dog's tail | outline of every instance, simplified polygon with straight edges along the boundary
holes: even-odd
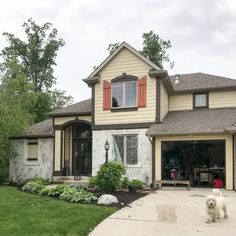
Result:
[[[217,197],[223,196],[221,191],[218,189],[214,189],[213,188],[212,193],[214,196],[219,196]]]

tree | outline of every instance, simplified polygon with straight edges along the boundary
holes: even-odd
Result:
[[[51,106],[51,110],[59,109],[59,108],[67,106],[72,104],[73,99],[72,96],[68,95],[66,95],[66,91],[63,91],[55,89],[49,93]]]
[[[169,56],[167,53],[167,48],[168,50],[171,46],[171,44],[169,40],[165,41],[160,38],[158,34],[156,34],[152,31],[148,32],[150,33],[144,33],[142,37],[143,39],[143,48],[141,52],[142,54],[155,64],[159,66],[161,68],[163,68],[163,62],[169,62]]]
[[[139,52],[142,54],[151,61],[155,64],[159,66],[161,68],[163,68],[163,62],[169,62],[169,54],[168,56],[167,51],[171,46],[171,44],[169,40],[165,41],[160,38],[158,34],[156,34],[152,31],[151,31],[147,33],[143,33],[143,49]],[[113,44],[109,44],[108,50],[111,55],[118,47],[119,47],[120,43],[115,43]],[[171,62],[170,65],[172,68],[175,62]]]
[[[30,19],[21,26],[25,29],[24,30],[28,41],[25,42],[18,38],[13,34],[7,32],[3,33],[10,45],[2,50],[2,55],[5,61],[6,62],[11,61],[13,57],[17,59],[18,63],[22,65],[25,73],[29,81],[33,83],[35,93],[42,92],[52,87],[56,80],[56,79],[53,75],[54,70],[53,68],[56,64],[55,59],[57,55],[59,48],[65,45],[65,42],[61,39],[57,37],[57,30],[53,28],[51,23],[46,23],[40,26],[35,23],[31,17]]]
[[[113,43],[109,44],[108,48],[106,49],[109,51],[110,55],[119,47],[120,43],[116,43],[112,44]]]
[[[46,23],[41,26],[37,25],[31,17],[29,20],[22,25],[26,35],[26,42],[18,38],[13,34],[9,33],[4,33],[9,44],[9,45],[2,50],[2,59],[3,57],[2,69],[4,73],[9,73],[9,71],[14,72],[9,67],[12,61],[13,62],[21,67],[21,73],[23,73],[32,87],[30,93],[34,93],[35,102],[32,110],[32,114],[35,118],[34,121],[37,122],[47,118],[47,113],[53,110],[55,107],[58,108],[64,105],[68,105],[73,101],[71,96],[66,96],[64,91],[52,89],[53,84],[57,81],[53,74],[54,70],[53,67],[57,65],[55,61],[59,48],[65,45],[65,42],[61,39],[57,37],[57,31],[50,23]]]
[[[8,69],[7,73],[2,77],[0,85],[0,145],[0,184],[7,178],[8,174],[8,166],[9,160],[16,155],[12,144],[9,139],[10,135],[15,135],[22,131],[25,127],[32,123],[34,118],[32,114],[36,100],[34,93],[32,93],[32,85],[28,82],[27,78],[22,70],[22,67],[13,61],[9,62]]]

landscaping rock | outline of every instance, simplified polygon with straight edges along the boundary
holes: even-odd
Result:
[[[108,194],[104,194],[98,198],[98,204],[101,205],[110,205],[116,203],[118,203],[118,201],[116,197],[112,195]]]

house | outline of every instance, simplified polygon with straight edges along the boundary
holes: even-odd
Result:
[[[190,179],[194,186],[212,186],[214,178],[218,177],[223,180],[225,188],[229,190],[236,189],[236,140],[235,136],[236,128],[236,80],[202,73],[182,74],[173,76],[169,76],[167,71],[161,69],[142,55],[124,41],[120,46],[93,71],[84,81],[91,89],[91,98],[67,107],[56,110],[50,113],[51,119],[39,123],[32,126],[21,135],[13,138],[19,156],[10,162],[10,180],[20,181],[38,176],[56,179],[66,177],[68,178],[95,175],[100,165],[105,162],[105,154],[104,145],[107,139],[109,144],[108,159],[122,161],[127,167],[127,174],[129,178],[138,178],[150,183],[155,180],[168,179]]]

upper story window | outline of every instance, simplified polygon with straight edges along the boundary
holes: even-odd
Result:
[[[193,94],[193,107],[196,108],[207,108],[208,106],[208,93],[195,93],[197,94]]]
[[[127,75],[124,72],[122,75],[115,78],[110,81],[103,80],[103,110],[120,111],[126,111],[137,110],[137,108],[142,108],[146,107],[146,97],[147,91],[146,93],[147,76],[142,76],[138,77],[131,75]]]
[[[132,107],[136,107],[137,105],[137,82],[135,81],[128,81],[130,82],[126,82],[112,83],[112,108],[119,108]]]

